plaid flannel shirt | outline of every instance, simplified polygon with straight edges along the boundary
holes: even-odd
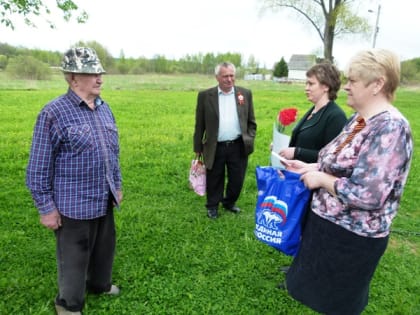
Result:
[[[52,101],[44,107],[38,116],[34,130],[33,138],[26,178],[26,183],[32,195],[36,206],[41,214],[46,214],[56,209],[63,215],[75,219],[91,219],[105,215],[110,197],[117,201],[117,191],[121,189],[121,175],[119,163],[119,152],[118,133],[114,117],[108,105],[98,97],[95,101],[95,109],[91,110],[82,99],[69,89],[67,93]]]

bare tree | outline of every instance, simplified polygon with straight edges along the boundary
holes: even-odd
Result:
[[[263,4],[263,10],[270,9],[275,11],[283,8],[292,10],[300,17],[310,23],[315,29],[323,43],[324,51],[324,58],[333,62],[333,47],[335,37],[351,34],[367,34],[371,29],[366,18],[358,16],[356,6],[358,0],[261,0]]]
[[[51,9],[41,0],[0,0],[0,24],[3,24],[7,27],[14,29],[13,19],[23,16],[25,24],[35,27],[36,26],[33,20],[36,17],[41,16],[45,17],[51,14]],[[88,19],[88,15],[84,10],[80,10],[76,3],[71,0],[56,0],[56,7],[62,12],[64,20],[69,21],[74,13],[78,14],[76,18],[78,23],[83,23]],[[46,21],[52,29],[55,27],[54,23],[47,18]]]

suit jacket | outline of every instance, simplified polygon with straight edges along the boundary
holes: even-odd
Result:
[[[292,134],[289,146],[296,148],[294,158],[305,162],[312,163],[317,162],[319,151],[340,133],[347,121],[345,113],[334,101],[330,101],[320,112],[309,120],[306,119],[312,111],[313,107],[307,112],[305,114],[295,127]]]
[[[216,152],[219,122],[218,90],[217,86],[198,93],[195,120],[195,129],[193,139],[193,148],[194,152],[202,152],[205,164],[207,169],[212,169]],[[252,92],[247,89],[235,86],[234,93],[237,107],[237,111],[241,130],[241,134],[244,146],[243,149],[245,154],[248,155],[252,153],[254,149],[254,141],[257,127],[254,114]],[[243,95],[243,101],[240,100],[240,95]]]

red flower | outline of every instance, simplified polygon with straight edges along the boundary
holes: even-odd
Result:
[[[280,110],[277,119],[278,128],[280,132],[284,132],[285,127],[295,122],[297,118],[297,109],[295,108],[288,108],[286,109]]]
[[[242,92],[238,92],[237,94],[239,105],[244,105],[244,96],[240,93]]]

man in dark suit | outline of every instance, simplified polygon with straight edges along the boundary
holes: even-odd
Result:
[[[232,63],[224,62],[215,67],[215,74],[218,82],[217,86],[198,93],[195,122],[195,128],[193,140],[194,151],[198,157],[202,153],[206,167],[206,186],[207,200],[206,205],[208,217],[213,219],[217,218],[219,202],[226,209],[238,214],[240,210],[236,204],[242,189],[248,162],[248,155],[253,152],[257,125],[255,119],[253,105],[252,94],[250,90],[235,86],[235,67]],[[225,192],[225,174],[227,170],[227,183]]]

